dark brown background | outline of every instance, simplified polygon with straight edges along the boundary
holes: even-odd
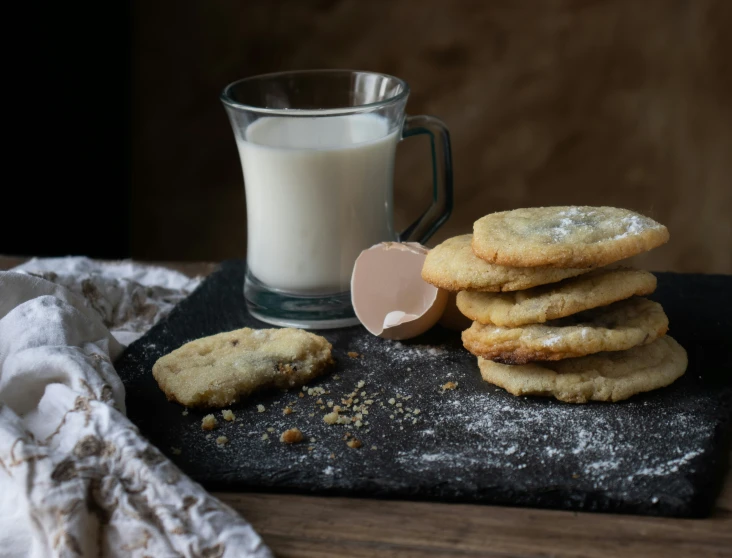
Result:
[[[665,223],[673,234],[669,244],[651,253],[644,261],[651,269],[732,273],[732,39],[732,3],[727,0],[479,1],[439,1],[366,2],[354,0],[245,2],[210,0],[206,2],[136,1],[132,11],[132,96],[131,255],[136,258],[217,260],[245,255],[245,206],[240,167],[232,133],[217,96],[224,85],[240,77],[277,70],[346,67],[390,73],[406,79],[413,88],[407,111],[439,115],[452,132],[456,193],[454,214],[433,240],[470,230],[473,220],[488,212],[524,206],[571,204],[617,205],[636,209]],[[397,223],[402,227],[422,211],[428,199],[428,146],[414,139],[399,147],[396,182]]]

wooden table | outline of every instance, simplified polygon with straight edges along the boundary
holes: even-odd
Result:
[[[255,493],[215,493],[218,497],[238,511],[253,525],[277,556],[318,558],[323,557],[373,557],[394,558],[448,556],[535,557],[653,557],[690,556],[697,558],[709,556],[732,557],[732,459],[730,459],[725,484],[710,518],[699,520],[674,519],[458,504],[449,504]],[[193,275],[210,273],[217,266],[207,263],[162,263],[168,267]],[[22,262],[24,258],[0,257],[0,269],[7,269]]]

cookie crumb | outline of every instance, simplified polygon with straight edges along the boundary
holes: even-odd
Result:
[[[229,441],[228,437],[224,436],[220,436],[216,438],[216,441],[217,445],[221,446],[226,445]]]
[[[357,383],[357,389],[360,389],[364,387],[365,385],[365,381],[361,380]]]
[[[355,359],[359,357],[360,356],[359,353],[358,353],[354,351],[349,351],[347,354],[350,358]]]
[[[299,398],[304,398],[304,394],[303,392],[299,392],[298,395]]]
[[[458,384],[459,383],[455,382],[450,381],[441,386],[442,391],[444,392],[448,390],[453,390],[457,388]]]
[[[189,412],[188,409],[189,408],[185,408],[182,412],[182,416],[187,416]]]
[[[290,407],[288,406],[283,409],[283,413],[284,415],[288,415],[293,413],[293,409]]]
[[[370,449],[373,450],[377,450],[377,446],[373,445],[372,445]]]
[[[258,404],[257,407],[257,411],[260,413],[265,412],[265,406],[262,404]]]
[[[225,421],[233,421],[235,420],[235,416],[233,412],[229,409],[226,409],[222,411],[222,415]]]
[[[395,400],[394,398],[390,398],[388,401],[388,402],[390,405],[394,405],[396,401]]]
[[[297,428],[293,428],[283,432],[280,437],[280,442],[291,444],[298,443],[303,440],[303,435],[301,431]]]
[[[339,413],[336,411],[329,413],[324,416],[323,419],[326,424],[332,425],[337,423],[339,417]]]
[[[176,447],[171,447],[171,453],[174,455],[181,455],[182,451],[180,448]]]
[[[357,449],[361,447],[363,445],[361,441],[356,438],[349,439],[346,443],[350,448]]]
[[[335,459],[336,457],[334,453],[331,453],[329,457],[331,458],[329,459]]]
[[[202,430],[212,430],[218,426],[218,422],[213,414],[209,414],[203,417],[201,426]]]
[[[267,440],[269,439],[269,435],[266,433],[265,433],[261,436],[261,440]]]
[[[266,432],[273,433],[275,432],[275,428],[271,427],[268,427]]]

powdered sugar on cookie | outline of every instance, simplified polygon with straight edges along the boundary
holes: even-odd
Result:
[[[649,250],[666,242],[669,237],[667,228],[649,218],[629,210],[611,207],[563,206],[554,207],[527,208],[490,214],[475,222],[472,246],[475,255],[488,262],[505,266],[526,267],[548,266],[558,268],[599,267]]]

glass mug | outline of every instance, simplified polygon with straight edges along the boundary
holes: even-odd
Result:
[[[442,121],[430,116],[405,116],[409,87],[403,80],[384,74],[343,70],[316,70],[278,73],[247,78],[231,83],[220,95],[233,129],[243,168],[247,209],[247,267],[244,292],[249,312],[261,321],[282,326],[322,329],[359,324],[351,306],[350,279],[354,263],[361,251],[383,241],[426,241],[447,220],[452,208],[452,169],[449,133]],[[393,179],[396,148],[400,139],[419,134],[428,134],[432,148],[433,193],[431,206],[406,230],[395,235],[393,224]]]

